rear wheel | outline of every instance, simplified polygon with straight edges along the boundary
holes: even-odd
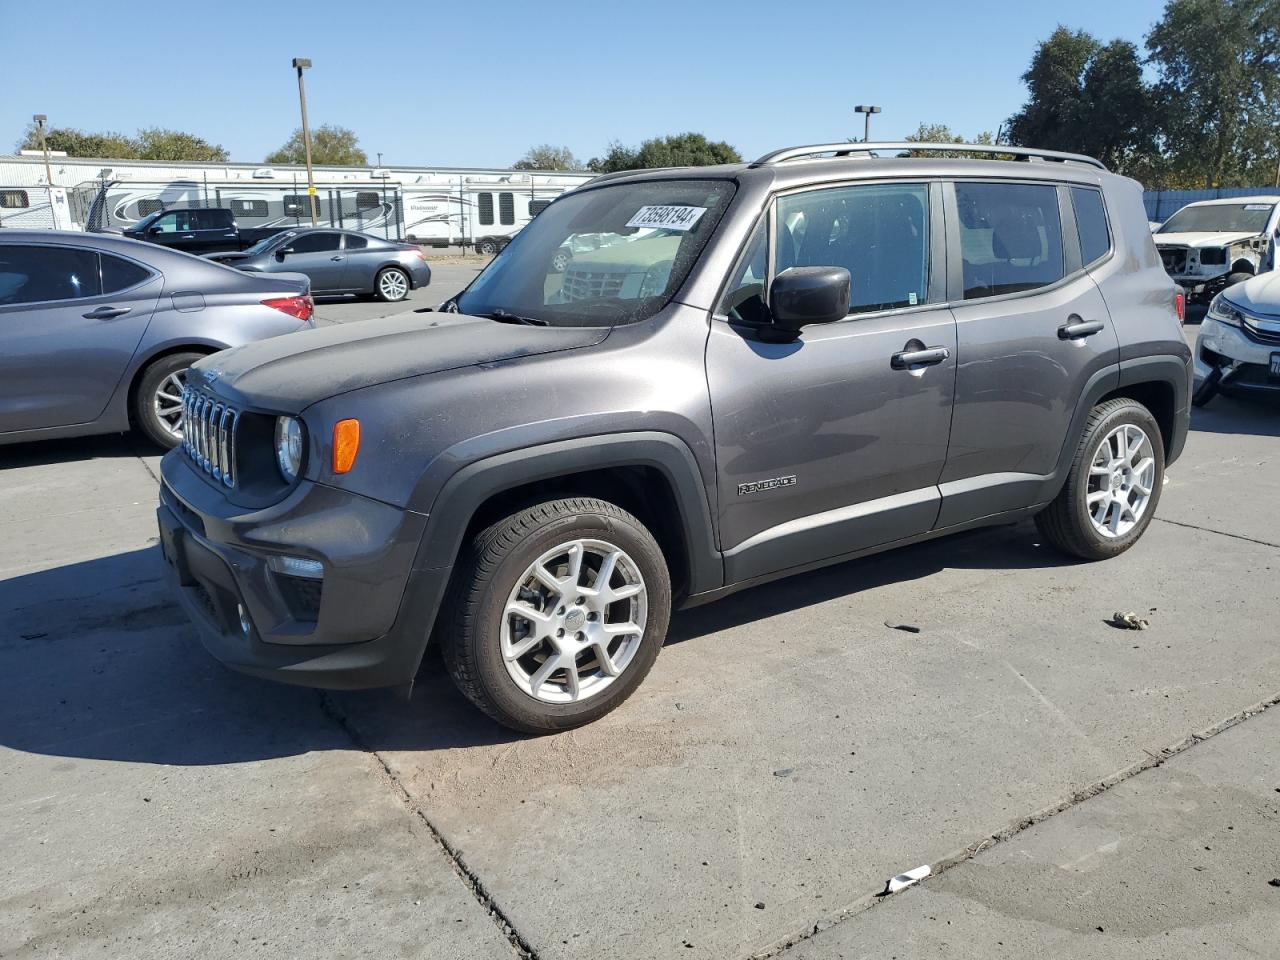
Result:
[[[399,268],[391,267],[383,270],[379,273],[375,281],[375,295],[384,302],[394,302],[404,300],[408,295],[410,284],[407,274]]]
[[[498,251],[498,246],[496,242],[491,240],[485,240],[476,245],[477,252],[483,255],[495,255]]]
[[[1158,424],[1143,405],[1125,397],[1095,406],[1079,444],[1066,483],[1053,502],[1035,518],[1043,539],[1059,550],[1082,559],[1097,560],[1119,555],[1133,545],[1149,525],[1160,497],[1164,475],[1164,447]]]
[[[1242,271],[1229,274],[1226,280],[1226,286],[1230,286],[1247,281],[1253,278],[1254,274],[1247,272]]]
[[[135,427],[154,443],[166,449],[176,447],[182,438],[181,395],[188,368],[205,354],[195,352],[184,352],[163,357],[155,361],[144,370],[133,396],[132,420]]]
[[[499,723],[522,732],[542,733],[573,728],[598,719],[621,704],[643,680],[659,653],[669,621],[671,598],[669,575],[661,549],[641,521],[611,503],[587,498],[571,498],[542,503],[506,517],[476,535],[461,559],[451,593],[442,649],[448,669],[462,693]]]

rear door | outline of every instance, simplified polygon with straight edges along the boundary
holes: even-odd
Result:
[[[195,251],[202,253],[225,250],[235,250],[239,248],[238,231],[230,210],[218,208],[193,211],[195,229]]]
[[[385,249],[370,249],[368,237],[346,232],[343,236],[342,254],[345,258],[342,264],[341,289],[348,291],[368,292],[373,290],[375,275],[380,253],[385,253]]]
[[[300,272],[310,277],[313,293],[332,293],[342,288],[345,256],[341,250],[341,234],[336,231],[316,231],[299,234],[284,248],[293,251],[285,255],[283,260],[276,259],[272,261],[272,272]]]
[[[100,417],[123,376],[144,333],[163,286],[163,277],[139,262],[82,247],[35,244],[6,244],[0,237],[0,433],[89,423]]]
[[[927,532],[937,516],[940,495],[936,486],[946,458],[955,370],[955,324],[945,302],[941,184],[904,182],[825,187],[784,194],[775,201],[769,242],[764,222],[734,274],[708,339],[706,364],[712,405],[721,509],[720,531],[730,583]],[[845,321],[807,327],[794,343],[769,343],[754,333],[768,318],[763,296],[773,275],[797,266],[844,266],[852,274],[852,310]],[[902,362],[903,353],[922,357],[919,363]]]
[[[1077,401],[1095,374],[1118,361],[1118,339],[1103,297],[1082,263],[1070,188],[1047,182],[959,181],[947,185],[951,260],[952,307],[957,323],[958,357],[955,404],[948,458],[941,482],[943,501],[939,527],[1037,503],[1046,480],[1054,472],[1069,432]]]

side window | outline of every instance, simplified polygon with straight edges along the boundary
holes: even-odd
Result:
[[[0,209],[16,209],[29,207],[29,197],[27,191],[21,190],[0,190]]]
[[[200,229],[213,230],[224,230],[229,229],[234,225],[230,210],[216,208],[198,211],[195,215]]]
[[[345,234],[345,249],[349,251],[352,250],[359,250],[367,248],[368,244],[367,238],[354,234]]]
[[[356,207],[357,211],[361,211],[373,209],[380,207],[380,201],[378,193],[373,191],[362,191],[356,193]]]
[[[767,216],[761,222],[753,233],[744,252],[742,261],[735,271],[719,309],[732,321],[756,324],[767,323],[769,319],[764,286],[767,273]]]
[[[492,193],[479,193],[477,196],[478,218],[479,225],[492,225],[494,222],[494,216],[493,197]]]
[[[163,209],[164,205],[159,199],[151,198],[138,200],[137,207],[140,220],[141,219]]]
[[[499,222],[503,225],[514,225],[515,221],[514,210],[514,197],[512,193],[507,192],[499,193]]]
[[[298,237],[290,244],[295,254],[336,251],[339,249],[340,234],[328,232],[310,233]]]
[[[926,301],[929,272],[929,189],[927,184],[870,184],[817,190],[785,196],[777,200],[778,235],[776,239],[775,274],[794,266],[844,266],[851,275],[851,314],[913,306]]]
[[[1070,191],[1075,216],[1081,251],[1081,262],[1087,266],[1102,258],[1109,252],[1111,245],[1106,215],[1101,192],[1092,188],[1072,187]]]
[[[310,205],[308,195],[284,195],[282,199],[284,211],[284,215],[292,217],[301,217],[310,215]]]
[[[256,218],[266,217],[268,213],[268,206],[267,201],[259,199],[234,199],[230,201],[231,212],[237,217]]]
[[[72,248],[29,245],[0,245],[0,304],[33,303],[90,297],[100,294],[98,256],[95,251]]]
[[[163,233],[173,233],[178,231],[178,213],[169,213],[158,218],[151,226],[152,229],[156,229]]]
[[[969,300],[1031,290],[1056,283],[1064,277],[1061,222],[1055,185],[957,182],[955,190],[959,213],[964,292],[964,299]]]
[[[550,205],[550,201],[544,200],[530,200],[528,206],[529,212],[529,216],[533,217],[542,212],[546,207]]]
[[[146,280],[150,275],[149,271],[137,264],[109,254],[100,254],[101,268],[102,291],[105,295],[130,288]]]

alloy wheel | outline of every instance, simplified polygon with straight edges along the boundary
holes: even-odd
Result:
[[[386,270],[379,278],[379,291],[387,300],[400,300],[407,294],[407,280],[401,272],[396,270]]]
[[[162,380],[157,388],[153,398],[153,407],[159,424],[172,436],[180,440],[183,436],[182,423],[182,392],[184,387],[186,370],[172,372]]]
[[[1085,500],[1091,523],[1098,534],[1108,539],[1116,539],[1126,535],[1139,523],[1149,504],[1156,480],[1156,462],[1150,438],[1143,429],[1130,422],[1115,428],[1104,437],[1096,449],[1091,462]]]
[[[647,621],[647,589],[637,564],[619,547],[599,539],[577,539],[549,549],[528,566],[509,595],[503,613],[500,643],[502,658],[510,677],[524,693],[544,703],[577,703],[599,695],[624,673],[640,648]]]

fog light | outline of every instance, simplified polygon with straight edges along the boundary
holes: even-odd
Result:
[[[245,637],[249,637],[252,629],[250,620],[244,605],[237,603],[237,612],[239,620],[240,629]]]
[[[282,555],[268,557],[269,568],[275,572],[291,576],[315,579],[323,579],[323,564],[319,561],[311,559]]]

